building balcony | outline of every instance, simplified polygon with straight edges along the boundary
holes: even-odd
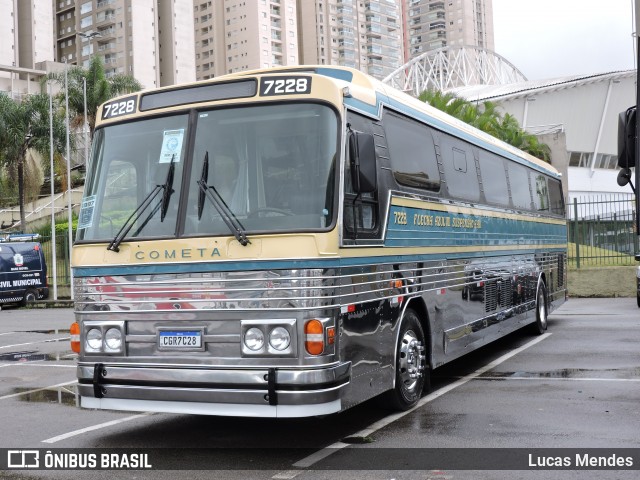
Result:
[[[101,37],[106,40],[113,38],[115,38],[115,28],[113,27],[108,27],[110,28],[106,28],[100,29],[100,28],[97,30]]]
[[[115,24],[115,13],[112,14],[100,15],[99,14],[96,18],[96,25],[106,25]]]
[[[60,1],[56,3],[56,13],[64,13],[70,10],[75,9],[75,1],[73,0],[60,0]]]
[[[99,9],[104,8],[115,3],[115,0],[102,0],[98,2],[97,1],[96,9]]]

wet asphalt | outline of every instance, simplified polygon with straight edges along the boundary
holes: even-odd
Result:
[[[548,335],[537,338],[521,330],[433,372],[432,393],[424,395],[422,406],[402,416],[391,417],[372,400],[333,417],[292,420],[248,419],[80,410],[75,395],[75,355],[70,351],[68,329],[73,320],[72,309],[33,309],[4,308],[0,313],[0,449],[93,449],[97,452],[125,448],[148,452],[169,471],[0,471],[0,478],[118,478],[323,479],[327,478],[406,479],[625,479],[638,478],[640,466],[640,312],[634,299],[572,299],[550,315]],[[623,452],[633,448],[635,471],[616,468],[551,470],[522,463],[522,454],[544,452],[572,455],[588,452]],[[457,469],[475,455],[482,470]],[[512,464],[500,455],[516,455],[516,468],[500,470]],[[440,458],[442,464],[429,462],[424,459]]]

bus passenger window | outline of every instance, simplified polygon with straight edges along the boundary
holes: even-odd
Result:
[[[531,187],[533,194],[534,205],[534,209],[538,211],[549,211],[549,203],[547,183],[547,179],[544,175],[540,174],[533,174],[530,176],[531,182]]]
[[[440,135],[440,148],[444,170],[444,174],[449,195],[458,198],[472,202],[478,202],[480,199],[480,187],[473,153],[469,145],[447,134]]]
[[[508,170],[510,190],[514,207],[516,208],[530,210],[532,205],[529,184],[527,168],[519,164],[511,163],[508,164]]]
[[[417,122],[403,118],[394,114],[386,113],[384,119],[384,123],[394,177],[398,183],[405,186],[433,191],[440,191],[440,177],[435,152],[434,142],[429,128]]]
[[[488,203],[495,204],[505,207],[509,207],[509,194],[504,162],[501,158],[484,150],[480,150],[479,155],[479,159],[480,171],[485,198]]]
[[[564,216],[565,212],[565,208],[563,192],[561,183],[557,180],[553,179],[548,179],[548,186],[550,205],[550,211],[555,214]]]

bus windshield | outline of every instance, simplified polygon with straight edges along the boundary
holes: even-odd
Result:
[[[97,131],[94,139],[92,164],[88,174],[78,226],[77,241],[114,241],[120,235],[123,240],[183,236],[235,235],[239,240],[252,233],[327,229],[333,224],[335,212],[334,199],[338,130],[337,115],[331,108],[318,104],[297,104],[293,103],[203,110],[197,111],[195,126],[191,128],[188,114],[158,117],[104,127]]]

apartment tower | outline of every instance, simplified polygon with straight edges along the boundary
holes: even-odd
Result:
[[[428,51],[446,47],[463,46],[475,46],[494,50],[494,38],[492,0],[402,0],[404,32],[404,55],[407,61]]]
[[[53,15],[50,3],[36,0],[0,0],[0,11],[4,17],[0,24],[0,65],[30,69],[35,69],[37,63],[53,60]]]
[[[299,64],[298,47],[298,31],[295,0],[217,0],[211,1],[193,0],[193,13],[195,26],[196,64],[196,75],[198,79],[206,79],[221,75],[250,69]]]
[[[298,14],[300,29],[300,39],[301,63],[337,65],[353,67],[381,79],[403,64],[401,8],[397,0],[298,0]]]
[[[93,55],[99,55],[103,59],[107,76],[118,74],[130,74],[148,88],[195,81],[195,61],[193,19],[193,0],[53,0],[55,10],[56,58],[60,61],[86,66]]]

